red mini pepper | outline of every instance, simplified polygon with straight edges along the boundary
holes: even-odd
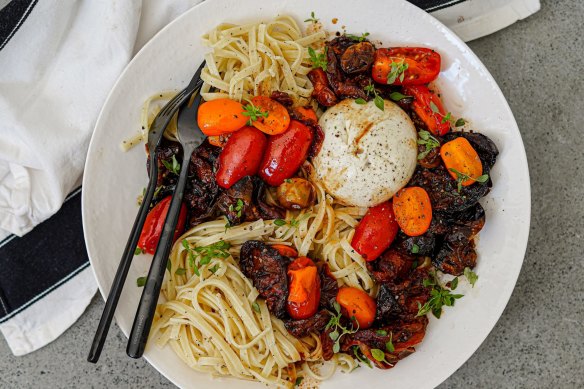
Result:
[[[399,227],[395,217],[391,201],[387,201],[369,209],[363,218],[357,226],[352,240],[351,245],[366,261],[373,261],[388,248],[396,237]]]
[[[320,279],[317,268],[312,260],[306,257],[299,257],[288,266],[288,272],[289,293],[287,301],[287,311],[293,319],[305,319],[311,317],[317,312],[320,299]]]
[[[138,247],[147,253],[154,254],[160,238],[172,197],[168,196],[163,199],[150,210],[146,218],[138,243]],[[184,229],[186,221],[187,211],[186,206],[182,203],[173,241],[176,241]]]

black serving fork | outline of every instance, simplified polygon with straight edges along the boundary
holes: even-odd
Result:
[[[158,167],[158,150],[164,131],[179,108],[190,99],[194,91],[200,88],[202,84],[200,76],[205,64],[204,60],[188,85],[164,106],[155,118],[148,135],[148,149],[150,157],[148,186],[125,248],[117,270],[97,329],[91,347],[87,360],[93,363],[98,361],[125,282],[150,205],[157,185]]]
[[[168,261],[173,242],[174,235],[182,202],[189,169],[189,164],[193,152],[205,140],[205,136],[201,131],[197,123],[197,114],[201,99],[200,93],[196,93],[193,102],[182,107],[179,112],[177,127],[177,136],[182,147],[183,155],[179,178],[170,205],[162,232],[147,278],[136,314],[126,350],[128,357],[139,358],[143,355],[148,338]]]

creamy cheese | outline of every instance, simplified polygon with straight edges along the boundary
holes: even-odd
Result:
[[[356,104],[353,99],[347,99],[330,108],[320,117],[319,124],[326,135],[320,152],[314,161],[316,179],[323,183],[327,191],[338,200],[348,205],[367,207],[373,206],[389,199],[411,179],[417,163],[417,133],[414,125],[406,113],[398,105],[386,100],[384,112],[376,107],[373,101],[363,105]]]

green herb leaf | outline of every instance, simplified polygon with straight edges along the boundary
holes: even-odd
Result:
[[[478,275],[474,272],[468,267],[465,267],[464,271],[464,275],[473,288],[475,284],[478,279]]]
[[[455,127],[460,127],[465,125],[466,123],[465,119],[461,118],[459,118],[455,123]]]
[[[268,117],[269,113],[266,111],[261,111],[261,109],[255,106],[252,102],[248,100],[248,103],[244,108],[243,116],[249,117],[248,123],[246,124],[251,126],[253,122],[258,120],[259,118],[264,117]]]
[[[217,272],[220,267],[220,266],[217,262],[215,265],[210,268],[209,269],[210,272],[214,274]]]
[[[450,288],[451,290],[455,290],[457,288],[458,284],[458,277],[456,277],[452,280],[451,280],[450,284]]]
[[[440,114],[439,108],[437,106],[433,101],[430,101],[430,107],[432,111],[432,112]]]
[[[289,223],[291,227],[297,228],[299,226],[299,222],[301,221],[295,219],[291,219]]]
[[[294,386],[299,386],[302,382],[304,377],[297,377],[295,381]]]
[[[186,273],[186,269],[182,268],[178,268],[175,272],[176,275],[185,275]]]
[[[167,260],[166,270],[167,269],[170,273],[171,271],[171,264],[170,260]]]
[[[361,98],[357,98],[356,100],[355,98],[355,103],[358,104],[362,105],[367,103],[367,101],[365,99]]]
[[[309,22],[316,23],[320,20],[315,17],[315,13],[313,10],[310,15],[311,15],[311,17],[307,19],[304,20],[304,22]]]
[[[378,349],[371,349],[371,353],[372,355],[376,360],[381,362],[385,360],[385,354],[382,350]]]
[[[288,178],[283,181],[287,183],[292,183],[292,179]]]
[[[484,183],[488,181],[489,177],[489,175],[487,174],[485,174],[480,176],[476,178],[475,177],[475,181],[479,182],[480,183]]]
[[[147,278],[148,277],[138,277],[136,281],[137,287],[142,287],[146,284]]]
[[[460,294],[451,294],[451,291],[440,284],[435,274],[432,274],[432,279],[423,281],[423,285],[426,287],[431,287],[430,298],[423,306],[418,301],[418,311],[417,316],[422,316],[431,311],[435,317],[440,318],[443,306],[454,306],[455,300],[464,296]]]
[[[275,219],[273,223],[277,226],[283,226],[287,224],[285,220],[281,219]]]
[[[433,149],[440,147],[440,142],[427,131],[422,130],[418,132],[419,139],[417,141],[418,145],[425,145],[425,150],[418,154],[418,160],[424,159]]]
[[[399,101],[406,98],[411,98],[412,96],[403,95],[402,93],[396,92],[392,92],[390,95],[390,99],[391,99],[394,101]]]
[[[361,36],[350,34],[348,34],[345,36],[354,41],[361,42],[365,41],[370,34],[371,33],[366,32],[360,35]]]
[[[394,346],[392,342],[392,339],[393,333],[390,334],[390,339],[386,344],[386,349],[391,353],[393,353],[395,350]]]
[[[171,162],[165,161],[167,160],[162,159],[162,163],[167,170],[172,173],[178,175],[180,172],[180,165],[176,159],[175,155],[173,155],[172,158]]]
[[[380,96],[376,95],[374,99],[375,106],[378,108],[382,111],[384,111],[384,100]]]
[[[419,246],[417,244],[413,244],[412,246],[411,253],[415,254],[419,253]]]
[[[261,311],[258,303],[254,301],[252,304],[252,308],[255,312],[260,313]]]
[[[383,330],[376,330],[376,334],[381,336],[385,336],[387,335],[387,331]]]
[[[408,69],[409,65],[405,62],[405,58],[402,58],[401,61],[396,61],[398,62],[392,60],[390,71],[387,76],[387,84],[394,84],[399,77],[400,82],[404,82],[403,81],[405,77],[405,71]]]
[[[451,112],[449,112],[442,118],[441,123],[443,123],[450,122],[451,120]]]
[[[312,68],[314,69],[321,68],[324,72],[325,70],[326,72],[328,63],[327,62],[327,48],[325,48],[324,53],[321,53],[317,54],[313,48],[309,47],[308,48],[308,52],[310,59],[312,63]]]
[[[350,328],[348,328],[341,324],[341,309],[339,304],[335,301],[333,304],[333,308],[335,309],[335,313],[331,313],[331,317],[329,321],[325,327],[325,330],[333,329],[329,334],[329,337],[334,341],[333,348],[333,352],[337,353],[340,349],[340,342],[342,337],[347,334],[351,334],[357,332],[359,326],[357,325],[356,329],[351,321]]]
[[[237,199],[237,202],[235,207],[235,211],[237,211],[237,217],[240,218],[241,218],[243,209],[244,207],[244,203],[242,199]]]
[[[135,250],[134,255],[139,255],[144,253],[144,251],[139,247],[138,246]]]
[[[355,356],[358,360],[366,365],[370,368],[374,368],[373,367],[370,360],[368,358],[364,358],[361,354],[360,350],[359,350],[358,346],[353,346],[352,349]]]
[[[459,193],[462,189],[462,184],[470,180],[472,180],[476,181],[480,183],[484,183],[488,181],[489,177],[487,173],[476,178],[474,178],[461,172],[454,168],[450,168],[449,170],[457,175],[457,188]]]

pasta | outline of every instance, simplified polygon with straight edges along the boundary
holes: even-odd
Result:
[[[203,43],[213,50],[204,56],[208,64],[204,69],[201,76],[204,82],[201,93],[205,100],[228,97],[239,101],[260,95],[268,95],[273,91],[283,91],[296,99],[309,98],[313,88],[307,76],[311,68],[307,47],[322,44],[326,35],[324,31],[317,31],[304,36],[294,19],[288,16],[282,16],[265,23],[254,23],[242,25],[222,24],[203,36]]]
[[[301,212],[288,212],[286,225],[278,226],[272,221],[257,220],[226,229],[224,218],[200,224],[184,234],[174,246],[170,256],[170,274],[162,288],[166,302],[159,305],[151,334],[159,346],[169,344],[188,366],[196,370],[217,375],[228,375],[282,387],[290,386],[295,374],[320,381],[330,377],[339,365],[342,371],[351,371],[357,365],[351,356],[337,353],[333,360],[319,369],[322,353],[318,334],[298,340],[287,332],[281,320],[270,316],[265,302],[258,298],[258,292],[240,270],[237,264],[240,247],[246,241],[255,239],[267,242],[292,245],[302,254],[324,259],[329,265],[332,273],[343,284],[361,287],[372,295],[376,292],[363,260],[349,245],[355,226],[367,210],[335,204],[320,185],[316,184],[318,200],[315,205]],[[210,262],[199,267],[197,276],[189,262],[189,247],[204,247],[223,241],[230,245],[226,258],[213,258]],[[294,364],[303,360],[300,371],[291,374],[289,369],[295,369]],[[310,366],[313,361],[319,361],[318,366]]]

